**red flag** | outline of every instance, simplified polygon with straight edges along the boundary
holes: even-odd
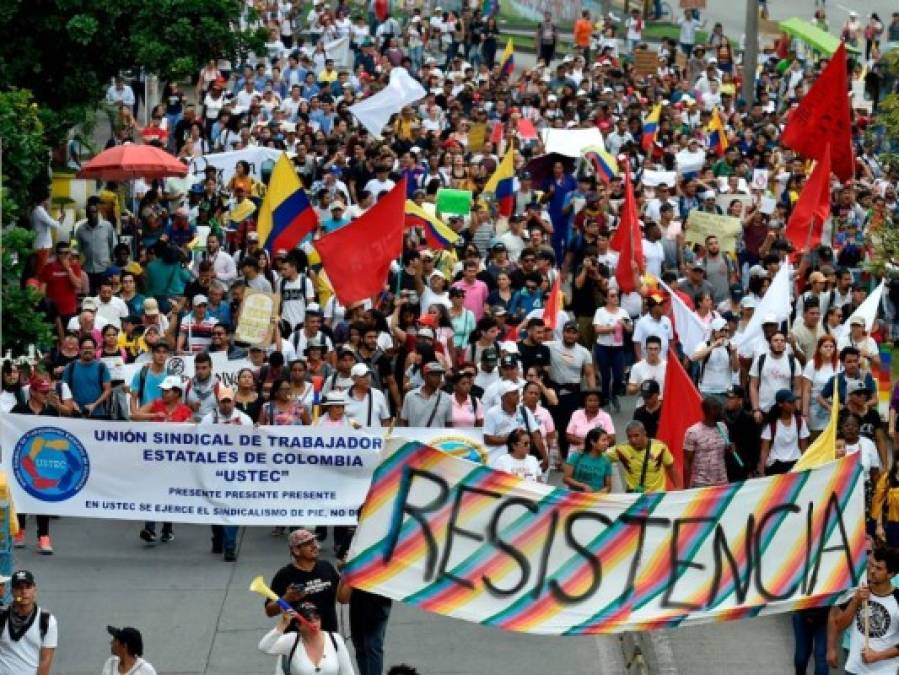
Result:
[[[361,217],[316,241],[314,245],[320,256],[338,300],[345,306],[373,297],[383,289],[392,261],[402,255],[405,218],[406,182],[404,178]]]
[[[831,144],[832,171],[842,182],[853,178],[855,164],[851,139],[850,110],[845,47],[842,43],[832,56],[830,61],[813,85],[790,115],[781,137],[782,144],[809,158],[822,160],[827,144]]]
[[[489,139],[492,144],[497,148],[503,139],[504,131],[504,124],[498,121],[493,125]]]
[[[519,137],[524,140],[533,140],[537,139],[537,132],[533,124],[529,119],[522,118],[517,121],[517,128],[516,130]]]
[[[702,420],[701,402],[702,398],[689,376],[681,364],[673,347],[670,345],[668,354],[662,404],[656,438],[667,445],[675,460],[674,468],[676,475],[681,476],[683,472],[683,443],[686,430],[695,423]]]
[[[642,235],[637,214],[637,209],[630,175],[629,166],[625,163],[622,168],[625,178],[625,196],[620,213],[620,220],[616,231],[610,242],[610,246],[619,252],[619,256],[615,276],[621,293],[628,293],[637,290],[632,269],[632,264],[635,260],[641,272],[645,270],[645,261],[642,245]]]
[[[830,182],[831,166],[830,145],[826,144],[823,156],[816,165],[810,177],[803,188],[790,216],[785,231],[786,236],[798,253],[812,250],[820,243],[823,231],[823,225],[830,212]]]
[[[557,273],[545,305],[543,311],[543,320],[546,326],[552,330],[555,330],[557,326],[557,321],[559,313],[562,308],[562,300],[560,284],[561,278],[561,274]]]

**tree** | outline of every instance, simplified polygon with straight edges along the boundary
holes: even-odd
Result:
[[[30,92],[22,90],[0,92],[0,137],[3,143],[3,165],[2,218],[3,224],[14,223],[27,214],[31,204],[42,198],[48,191],[50,180],[48,162],[48,148],[44,139],[44,129],[40,119],[37,106],[34,102]]]
[[[36,309],[41,295],[34,288],[22,288],[21,282],[23,271],[32,252],[34,233],[19,227],[10,227],[3,230],[2,261],[3,265],[2,286],[2,311],[3,331],[0,337],[0,353],[12,352],[13,356],[20,356],[27,353],[29,345],[33,345],[40,350],[48,350],[53,344],[54,337],[52,327],[47,321],[44,314]]]
[[[240,30],[241,0],[156,0],[150,3],[139,0],[48,0],[39,3],[13,2],[0,4],[0,22],[15,39],[0,40],[0,82],[33,91],[45,129],[46,139],[52,147],[61,143],[71,127],[83,122],[103,96],[111,78],[124,70],[142,68],[165,79],[182,78],[197,72],[207,60],[224,56],[234,59],[242,58],[251,49],[260,50],[265,41],[265,30]]]

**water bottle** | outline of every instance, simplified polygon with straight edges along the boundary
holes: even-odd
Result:
[[[616,324],[614,330],[614,336],[613,341],[614,345],[619,346],[623,344],[623,326],[620,320]]]

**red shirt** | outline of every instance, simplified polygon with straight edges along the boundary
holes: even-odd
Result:
[[[183,403],[179,403],[170,413],[166,410],[166,405],[162,399],[157,399],[152,402],[150,413],[162,413],[165,417],[164,422],[186,422],[191,420],[193,416],[193,412],[190,407]]]
[[[59,261],[55,259],[44,266],[40,273],[40,280],[46,284],[46,295],[55,303],[60,314],[64,316],[69,316],[77,313],[77,293],[68,273]],[[78,262],[72,261],[71,266],[72,272],[76,278],[81,278],[81,269]]]

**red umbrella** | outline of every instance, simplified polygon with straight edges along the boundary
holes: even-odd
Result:
[[[105,150],[85,164],[77,175],[81,178],[114,181],[132,180],[137,178],[154,179],[172,176],[185,176],[189,167],[167,152],[151,145],[124,144]]]

